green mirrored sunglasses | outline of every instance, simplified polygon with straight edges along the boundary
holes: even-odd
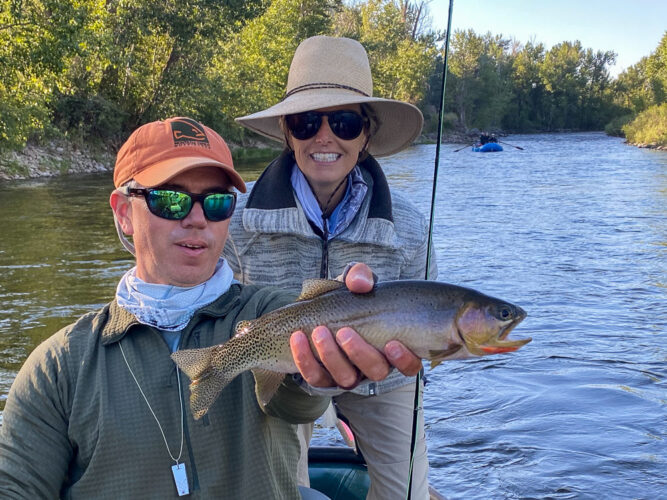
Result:
[[[196,194],[174,189],[152,188],[127,188],[121,189],[127,196],[144,197],[150,212],[159,217],[171,220],[183,220],[190,212],[195,202],[201,203],[205,217],[211,221],[222,221],[231,217],[234,211],[236,203],[236,192],[219,192]]]

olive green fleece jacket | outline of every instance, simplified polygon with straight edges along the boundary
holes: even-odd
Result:
[[[158,329],[143,325],[114,301],[98,312],[88,314],[43,342],[28,358],[12,386],[5,407],[0,435],[0,491],[3,498],[67,498],[160,499],[177,498],[171,468],[181,448],[181,412],[176,370],[167,345]],[[294,424],[314,420],[325,410],[329,399],[305,395],[288,377],[267,407],[261,409],[254,394],[254,378],[246,371],[225,388],[204,418],[194,421],[188,406],[189,380],[181,374],[180,382],[186,414],[180,462],[185,463],[192,498],[267,499],[300,499],[294,474],[299,453]],[[199,310],[182,332],[180,349],[215,345],[231,338],[237,321],[253,318],[290,302],[295,295],[282,291],[235,284],[215,302]],[[119,343],[164,432],[164,439],[122,356]]]

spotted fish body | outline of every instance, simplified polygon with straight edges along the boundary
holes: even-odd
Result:
[[[178,351],[172,354],[174,360],[191,381],[191,408],[196,419],[204,414],[225,386],[239,374],[247,370],[253,370],[258,398],[264,404],[268,403],[280,384],[285,374],[298,372],[290,348],[289,338],[294,331],[301,330],[309,335],[317,325],[325,325],[333,332],[345,326],[353,328],[369,343],[381,350],[389,340],[399,340],[416,355],[431,362],[431,369],[444,360],[466,358],[517,350],[532,339],[506,340],[507,335],[527,315],[520,307],[485,295],[471,289],[434,281],[392,281],[379,283],[369,294],[352,294],[340,282],[328,280],[307,280],[298,301],[268,313],[252,321],[238,322],[235,336],[226,343],[207,348]]]

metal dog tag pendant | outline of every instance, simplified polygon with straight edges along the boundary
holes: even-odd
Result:
[[[172,466],[172,471],[176,488],[179,496],[189,495],[189,488],[186,471],[184,463],[180,463]]]

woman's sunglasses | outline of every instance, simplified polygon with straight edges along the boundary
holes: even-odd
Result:
[[[151,213],[161,218],[172,220],[183,220],[190,212],[195,202],[201,203],[205,217],[211,221],[222,221],[231,217],[234,211],[236,203],[236,192],[228,192],[196,194],[174,189],[146,188],[126,188],[122,191],[128,196],[143,196]]]
[[[287,127],[294,138],[301,140],[306,140],[315,136],[320,128],[324,117],[326,116],[328,121],[329,126],[334,134],[339,138],[343,140],[353,140],[359,136],[367,123],[368,119],[355,111],[344,110],[326,112],[312,111],[290,115],[286,115],[285,120]]]

